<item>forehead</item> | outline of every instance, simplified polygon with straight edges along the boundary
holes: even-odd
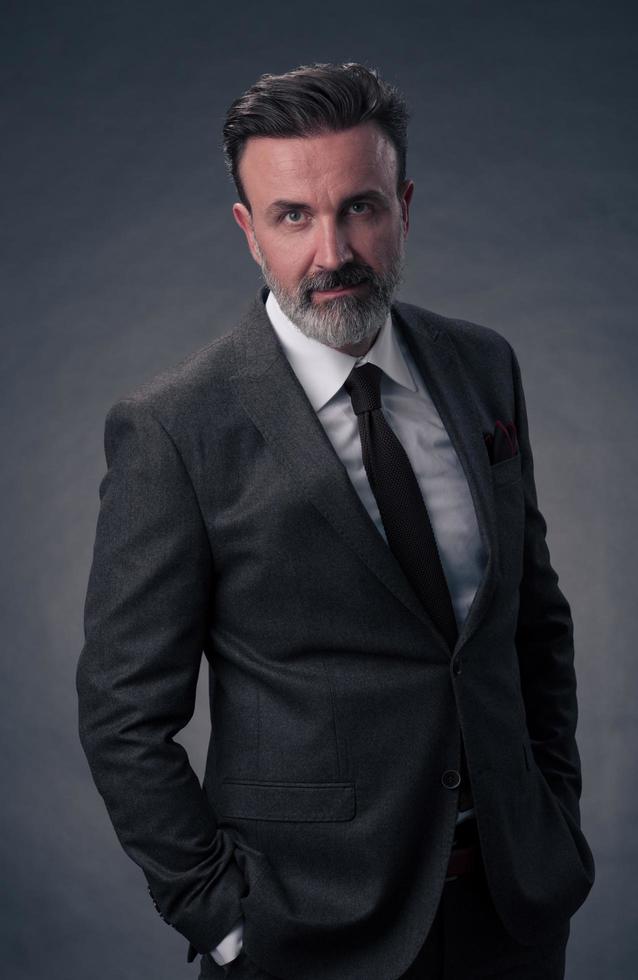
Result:
[[[338,132],[329,132],[300,137],[250,137],[246,143],[240,164],[240,172],[246,193],[253,206],[267,206],[273,199],[285,197],[290,200],[303,201],[318,197],[347,196],[360,190],[375,188],[386,193],[392,193],[396,185],[397,173],[397,156],[394,146],[380,128],[374,123],[364,123],[350,129]]]

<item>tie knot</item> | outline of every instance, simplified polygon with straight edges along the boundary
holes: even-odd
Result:
[[[358,415],[368,411],[381,408],[380,385],[382,370],[376,365],[368,362],[359,367],[353,368],[344,384],[351,398],[354,412]]]

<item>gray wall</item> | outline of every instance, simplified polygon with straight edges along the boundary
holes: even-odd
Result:
[[[632,579],[636,550],[636,357],[635,306],[636,184],[636,18],[631,4],[579,2],[461,2],[316,4],[305,17],[299,3],[107,2],[4,2],[2,12],[4,96],[1,120],[4,272],[1,377],[3,532],[2,606],[5,641],[0,692],[3,725],[2,972],[7,979],[175,980],[194,976],[181,935],[163,924],[148,899],[142,874],[122,852],[93,784],[77,736],[74,672],[82,641],[82,611],[97,515],[104,415],[117,396],[228,329],[259,286],[259,276],[229,211],[235,197],[222,169],[220,129],[226,106],[263,71],[280,71],[308,61],[358,60],[373,65],[405,91],[412,108],[409,172],[417,183],[403,299],[490,325],[505,334],[519,354],[526,389],[539,497],[549,528],[549,545],[575,620],[580,706],[579,736],[584,770],[583,823],[597,858],[598,878],[590,898],[573,920],[568,976],[574,980],[627,980],[638,956],[636,870],[636,604]],[[208,733],[202,671],[197,715],[181,736],[201,774]]]

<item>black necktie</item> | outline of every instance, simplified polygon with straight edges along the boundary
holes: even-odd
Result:
[[[372,363],[353,368],[345,383],[357,418],[364,466],[377,503],[389,546],[417,595],[452,649],[458,634],[452,603],[427,509],[406,452],[382,413],[380,393],[381,369]]]
[[[448,587],[426,506],[406,452],[382,413],[380,393],[381,368],[371,363],[353,369],[345,382],[357,418],[364,466],[378,507],[389,545],[416,593],[452,649],[459,634]],[[461,742],[461,777],[459,803],[461,810],[473,805],[463,743]]]

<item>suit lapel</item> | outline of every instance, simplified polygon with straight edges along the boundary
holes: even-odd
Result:
[[[289,363],[263,306],[266,293],[263,288],[234,336],[239,368],[233,379],[244,409],[299,489],[348,545],[399,601],[403,603],[431,632],[446,659],[451,655],[447,644],[419,600],[353,487],[345,468],[335,451]],[[414,322],[401,303],[402,312],[398,319],[396,306],[392,313],[403,332],[427,383],[435,388],[431,393],[466,471],[490,558],[486,572],[457,644],[466,640],[486,606],[493,562],[490,505],[485,486],[491,480],[489,470],[484,471],[477,447],[482,450],[489,465],[480,431],[477,438],[472,416],[467,419],[468,407],[457,390],[462,383],[449,350],[442,346],[431,356],[433,329]]]
[[[498,540],[490,459],[486,449],[475,402],[456,349],[448,333],[439,329],[427,320],[427,313],[407,304],[395,303],[392,310],[394,322],[404,338],[417,364],[463,468],[471,493],[481,537],[487,556],[486,566],[472,603],[461,629],[455,649],[459,649],[475,631],[487,611],[495,587],[498,556]]]

